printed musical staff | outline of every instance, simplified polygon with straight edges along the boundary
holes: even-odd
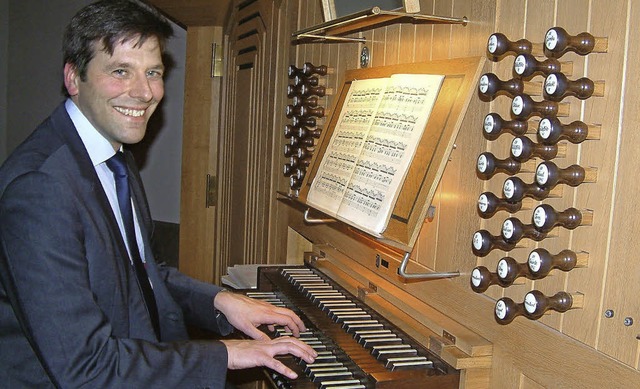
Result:
[[[307,197],[307,202],[323,212],[347,221],[368,232],[378,235],[384,231],[408,168],[423,133],[443,80],[443,75],[397,74],[389,78],[357,80],[352,82],[329,143]]]

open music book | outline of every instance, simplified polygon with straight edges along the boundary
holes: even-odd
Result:
[[[438,95],[444,76],[421,74],[395,74],[390,77],[359,80],[352,81],[334,130],[308,194],[307,204],[331,216],[349,223],[376,236],[385,231],[395,202]]]

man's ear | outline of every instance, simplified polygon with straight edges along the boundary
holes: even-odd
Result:
[[[74,96],[78,94],[78,84],[80,80],[76,67],[72,64],[66,63],[64,67],[64,84],[67,91],[70,96]]]

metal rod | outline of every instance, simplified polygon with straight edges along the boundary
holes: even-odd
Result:
[[[309,224],[324,224],[336,222],[336,220],[335,219],[323,218],[325,219],[317,218],[313,218],[309,217],[310,208],[307,208],[304,213],[304,221]]]
[[[460,276],[460,271],[450,272],[444,272],[424,273],[420,273],[410,274],[406,273],[406,268],[409,261],[410,253],[406,252],[403,259],[401,264],[398,270],[398,274],[402,277],[408,279],[421,279],[426,280],[447,278],[451,278]]]

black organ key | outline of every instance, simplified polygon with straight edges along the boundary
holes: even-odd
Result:
[[[434,362],[427,351],[420,351],[406,335],[391,326],[375,312],[361,303],[347,292],[312,271],[282,269],[281,274],[283,284],[277,283],[288,290],[295,291],[291,302],[280,296],[281,292],[259,296],[267,301],[278,304],[280,299],[286,304],[294,303],[294,309],[302,303],[305,308],[300,315],[309,330],[300,334],[300,339],[318,351],[318,356],[313,363],[308,364],[298,358],[293,358],[298,365],[296,371],[301,370],[317,388],[364,389],[375,387],[376,372],[385,373],[381,377],[388,377],[389,372],[411,369],[416,370],[431,370],[442,371],[441,362]],[[291,332],[280,326],[274,333],[275,336],[292,336]],[[289,381],[278,375],[282,388],[287,387]],[[323,323],[324,330],[313,329],[318,323]],[[309,307],[315,307],[310,312]]]

